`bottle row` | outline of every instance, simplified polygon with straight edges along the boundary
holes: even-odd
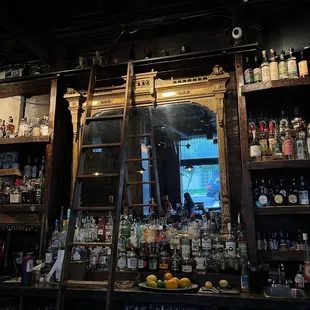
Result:
[[[288,205],[309,205],[309,197],[308,190],[305,184],[303,176],[299,176],[299,185],[296,185],[296,182],[294,178],[292,178],[289,185],[284,184],[283,178],[278,181],[275,185],[270,178],[266,183],[264,176],[259,180],[261,181],[255,180],[253,187],[253,196],[254,202],[257,207],[275,206]]]
[[[123,308],[122,310],[218,310],[217,306],[199,306],[193,305],[163,304],[159,304],[161,303],[155,304],[151,304],[147,305],[147,304],[126,303]],[[231,308],[227,310],[239,310],[236,308],[233,309]]]
[[[262,116],[257,119],[250,118],[248,123],[249,133],[250,156],[252,160],[260,160],[262,156],[272,156],[278,159],[306,159],[310,158],[310,128],[309,124],[306,131],[306,123],[303,117],[300,116],[297,108],[294,108],[294,117],[290,120],[282,111],[280,118],[275,118],[269,119]]]
[[[297,60],[294,54],[294,50],[290,47],[287,59],[286,58],[283,49],[280,53],[280,57],[276,57],[276,52],[272,49],[270,49],[270,56],[268,57],[266,50],[262,50],[262,61],[259,65],[257,57],[254,58],[254,64],[251,64],[249,57],[246,57],[246,62],[244,74],[244,80],[245,84],[260,82],[266,82],[274,80],[279,80],[283,79],[292,78],[304,77],[309,75],[308,68],[308,62],[303,55],[303,50],[300,54],[300,58],[297,64]]]
[[[44,116],[43,119],[37,118],[34,120],[28,121],[27,118],[22,118],[18,127],[15,123],[11,115],[6,125],[5,120],[0,119],[0,138],[12,138],[24,136],[46,136],[51,134],[51,130],[48,126],[48,120],[49,122],[48,116]]]
[[[288,232],[285,233],[281,231],[277,233],[277,232],[262,233],[258,232],[257,235],[257,250],[260,251],[289,251],[287,250],[294,251],[306,251],[305,243],[303,240],[303,235],[299,229],[298,229],[297,233],[295,237],[290,237]]]

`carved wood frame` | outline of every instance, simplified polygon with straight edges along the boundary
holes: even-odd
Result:
[[[208,108],[216,114],[217,122],[217,130],[219,153],[220,176],[221,194],[220,199],[222,203],[222,231],[225,235],[227,231],[227,223],[231,221],[228,170],[226,131],[225,111],[224,96],[226,92],[226,84],[229,78],[229,74],[225,73],[219,75],[213,74],[206,76],[198,76],[198,77],[163,80],[156,77],[157,72],[147,72],[149,73],[136,74],[134,78],[134,85],[133,98],[136,106],[144,106],[154,104],[165,104],[169,103],[174,104],[188,102],[197,103]],[[72,115],[73,131],[73,150],[72,173],[72,185],[74,182],[77,168],[79,148],[79,131],[86,98],[86,93],[77,92],[73,89],[68,89],[64,97],[69,103],[69,109]],[[126,86],[125,82],[122,87],[98,88],[95,92],[91,114],[94,115],[103,110],[117,109],[123,107]],[[126,82],[126,76],[122,77]]]

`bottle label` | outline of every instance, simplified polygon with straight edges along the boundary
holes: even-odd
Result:
[[[130,269],[137,269],[137,258],[127,258],[127,268]]]
[[[32,272],[33,270],[33,260],[31,259],[29,259],[26,266],[26,272]]]
[[[45,254],[45,263],[50,264],[53,262],[53,254],[48,252],[48,253]]]
[[[260,82],[261,80],[261,68],[256,68],[253,70],[254,76],[254,82]]]
[[[307,76],[309,74],[308,71],[308,65],[307,60],[303,60],[298,63],[299,75],[300,77]]]
[[[246,84],[253,83],[254,79],[253,75],[253,71],[250,69],[246,69],[244,73],[244,77],[245,81]]]
[[[233,257],[237,256],[236,255],[236,243],[233,241],[228,241],[224,243],[226,244],[225,245],[226,249],[228,249],[228,256]]]
[[[76,251],[75,252],[73,255],[73,261],[79,261],[81,259],[81,255]]]
[[[300,190],[299,193],[299,204],[304,205],[308,205],[309,203],[308,191],[306,190]]]
[[[192,253],[198,252],[199,250],[200,240],[198,239],[192,239]]]
[[[250,157],[260,157],[261,155],[261,149],[259,145],[253,145],[251,146],[250,147]]]
[[[158,264],[156,259],[151,259],[153,260],[149,260],[149,270],[157,270],[158,266],[157,264]]]
[[[261,72],[262,70],[262,82],[266,82],[270,81],[270,70],[269,66],[265,65],[267,66],[263,66]]]
[[[179,262],[177,260],[173,260],[171,263],[171,271],[179,271],[180,267],[179,269]]]
[[[119,269],[124,269],[126,266],[126,258],[124,257],[122,257],[118,259],[117,265]]]
[[[277,140],[274,138],[270,138],[268,139],[269,145],[269,150],[270,154],[274,154],[276,150],[277,144]]]
[[[279,78],[282,79],[288,78],[288,74],[287,63],[285,61],[281,61],[279,64]]]
[[[288,197],[288,201],[292,204],[296,204],[297,202],[297,196],[294,194],[290,194]]]
[[[195,258],[196,264],[196,269],[199,270],[205,270],[206,268],[206,258],[204,257],[197,257]]]
[[[138,269],[142,269],[146,267],[147,266],[147,262],[143,259],[138,259]]]
[[[249,290],[249,279],[248,275],[241,275],[241,289],[245,291],[248,290]]]
[[[278,63],[276,62],[271,62],[270,65],[270,79],[273,80],[279,80],[279,76]]]
[[[306,159],[306,152],[305,145],[302,140],[297,140],[296,145],[296,155],[297,159]]]
[[[204,251],[208,251],[211,250],[212,244],[212,243],[211,239],[204,240],[203,238],[202,243],[202,247]]]
[[[275,195],[274,197],[275,203],[279,204],[283,203],[283,196],[278,194],[279,195]]]
[[[283,145],[282,146],[284,155],[293,155],[294,153],[294,143],[293,139],[288,139],[283,141]]]
[[[103,229],[98,229],[98,235],[103,235],[103,231],[104,233]]]
[[[293,60],[289,60],[287,61],[288,71],[288,77],[290,78],[294,78],[298,77],[297,70],[297,65],[296,60],[292,59]]]
[[[182,265],[182,272],[190,273],[194,270],[192,270],[192,266],[190,265]]]
[[[190,245],[182,245],[182,256],[185,256],[190,255]]]
[[[160,263],[159,265],[159,269],[167,270],[169,268],[169,264],[167,263]]]
[[[268,201],[267,196],[263,195],[260,195],[258,201],[259,199],[259,203],[262,205],[266,205]]]
[[[239,241],[238,249],[241,257],[243,258],[247,258],[247,243],[245,242],[241,242]]]
[[[260,141],[259,139],[259,144],[262,156],[263,155],[267,155],[268,149],[268,144],[267,139],[261,139]]]

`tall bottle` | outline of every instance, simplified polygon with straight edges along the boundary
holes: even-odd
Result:
[[[241,290],[244,291],[249,291],[249,280],[248,269],[248,265],[246,260],[241,260]]]
[[[261,157],[262,154],[259,142],[256,136],[256,130],[253,130],[252,133],[252,140],[250,144],[250,155],[251,159],[256,160],[256,159]],[[309,145],[310,147],[310,142]]]
[[[295,145],[294,140],[290,135],[290,130],[288,127],[286,130],[286,135],[283,142],[282,146],[283,152],[285,159],[290,159],[288,160],[295,159]]]
[[[254,80],[254,82],[260,82],[262,81],[261,72],[261,68],[258,62],[258,59],[256,55],[254,58],[255,66],[253,70]]]
[[[307,233],[303,233],[304,248],[306,255],[306,257],[304,263],[304,279],[305,283],[310,283],[310,268],[309,253],[308,242],[308,238]]]
[[[296,158],[297,159],[307,159],[307,149],[305,137],[305,132],[303,131],[299,131],[301,132],[298,132],[296,137],[295,140]]]
[[[288,77],[291,78],[298,78],[298,73],[296,57],[292,55],[294,51],[293,48],[290,48],[289,51],[289,55],[290,55],[287,61],[288,69]]]
[[[303,50],[302,52],[301,50],[300,59],[298,63],[299,77],[304,77],[309,75],[308,68],[308,63],[307,59],[304,58]]]
[[[270,55],[271,53],[270,62],[270,79],[273,80],[279,80],[279,74],[278,63],[276,59],[275,52],[273,49],[270,49]]]
[[[15,136],[15,126],[13,122],[13,117],[11,116],[10,115],[8,123],[6,127],[6,137],[9,138],[14,138]]]
[[[249,84],[254,82],[254,78],[253,71],[250,65],[249,58],[250,57],[246,57],[246,68],[244,72],[244,76],[245,84]]]
[[[261,66],[262,78],[262,82],[266,82],[270,81],[270,66],[267,57],[266,50],[263,50],[262,53],[262,62]]]
[[[310,124],[308,124],[307,132],[308,130],[307,137],[307,152],[309,159],[310,157]]]
[[[288,78],[288,72],[287,61],[286,61],[284,56],[284,52],[285,51],[281,50],[279,64],[278,62],[279,73],[279,77],[280,79],[284,79]]]
[[[237,221],[238,219],[237,234],[238,252],[239,256],[244,259],[247,259],[247,243],[245,234],[245,230],[243,225],[241,221],[241,215],[242,214],[238,213],[238,216]]]
[[[228,231],[228,235],[227,239],[225,243],[225,247],[228,251],[228,256],[234,258],[236,255],[236,243],[235,238],[232,232],[232,230],[231,223],[228,223],[227,226]]]
[[[298,202],[298,191],[296,187],[295,179],[292,179],[292,184],[289,190],[288,195],[288,204],[291,205],[296,205]]]
[[[300,176],[300,186],[298,192],[299,204],[302,205],[309,205],[309,198],[308,191],[305,187],[304,178],[303,176]]]

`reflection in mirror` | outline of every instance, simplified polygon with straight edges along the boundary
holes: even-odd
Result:
[[[218,158],[218,150],[216,126],[216,117],[214,113],[206,108],[196,103],[162,104],[156,108],[150,107],[131,108],[129,112],[129,123],[127,143],[127,183],[131,184],[127,189],[128,204],[141,207],[133,209],[139,216],[146,215],[153,211],[163,215],[171,209],[172,213],[182,209],[182,212],[197,213],[209,210],[220,211],[220,176]],[[90,174],[111,174],[119,172],[119,148],[112,143],[119,143],[122,119],[112,119],[104,122],[99,121],[91,123],[88,136],[90,140],[84,143],[109,143],[112,147],[89,150],[86,154],[85,173]],[[98,200],[104,192],[107,199],[111,195],[117,195],[109,190],[114,187],[104,183],[101,188],[95,189],[93,182],[83,184],[82,197],[83,204],[90,205],[98,204]],[[96,116],[122,114],[123,109],[99,112]],[[152,206],[153,201],[157,202],[157,197],[161,198],[161,207]],[[158,172],[159,192],[156,196],[156,181]],[[184,210],[180,207],[185,203]]]

